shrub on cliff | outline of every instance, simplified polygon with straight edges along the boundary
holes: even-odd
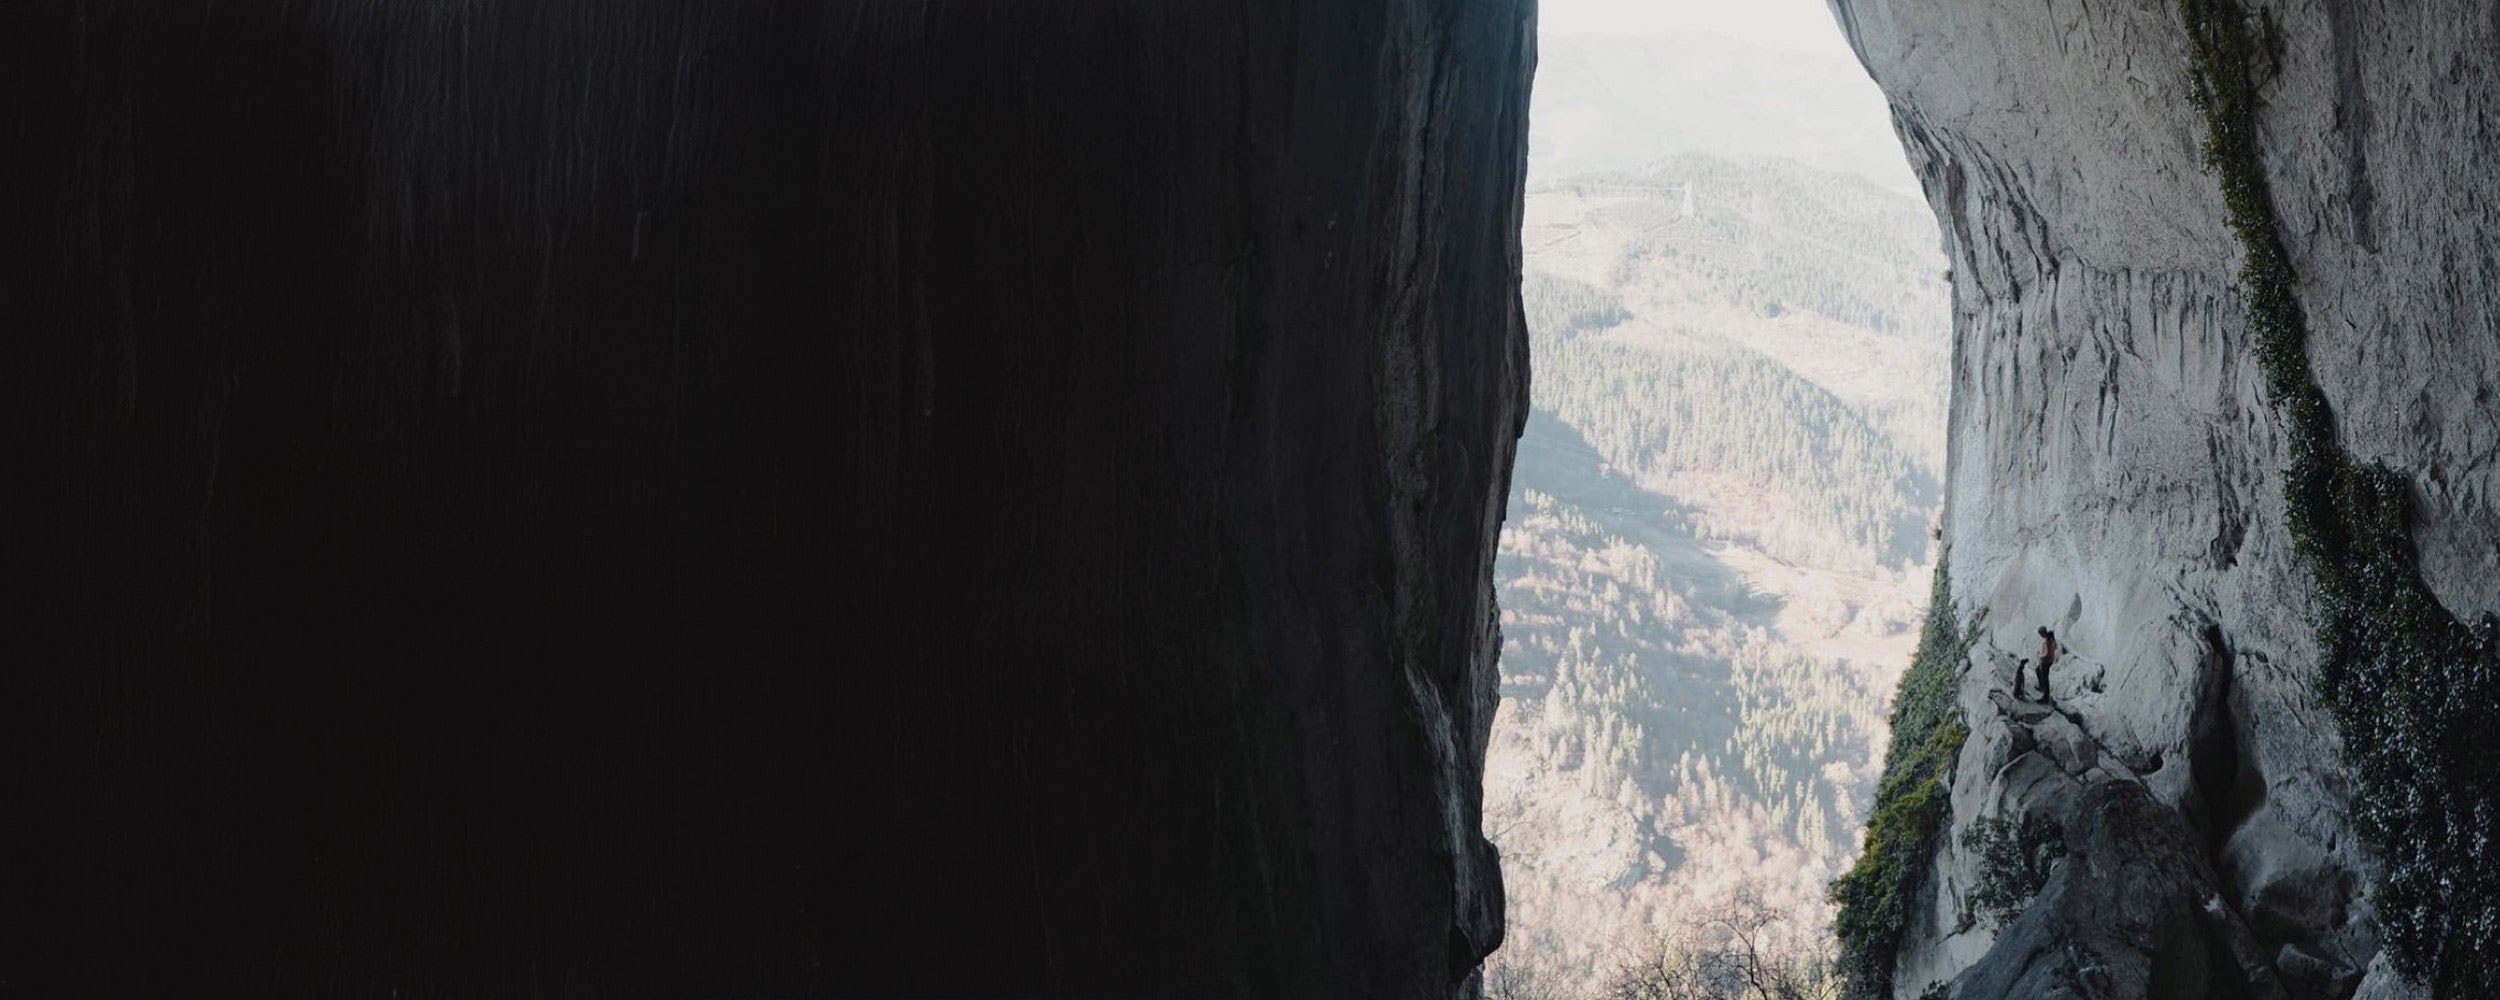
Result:
[[[1831,886],[1831,899],[1838,907],[1834,927],[1840,949],[1840,968],[1853,998],[1889,998],[1902,933],[1914,915],[1918,892],[1927,882],[1941,837],[1951,824],[1949,785],[1954,763],[1969,732],[1954,705],[1973,632],[1954,619],[1950,596],[1948,559],[1940,557],[1918,650],[1903,677],[1892,718],[1892,740],[1859,860]]]
[[[1972,824],[1961,837],[1962,848],[1977,860],[1978,878],[1968,900],[1971,910],[1965,922],[1982,918],[2000,927],[2013,921],[2046,884],[2054,861],[2065,854],[2062,830],[2056,820],[2034,813],[2017,822],[1999,818],[1982,819]]]

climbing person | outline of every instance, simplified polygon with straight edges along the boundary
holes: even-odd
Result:
[[[2037,679],[2040,692],[2040,700],[2044,703],[2054,702],[2049,685],[2049,670],[2057,658],[2058,646],[2054,632],[2045,626],[2040,626],[2036,631],[2043,640],[2043,645],[2036,662]]]

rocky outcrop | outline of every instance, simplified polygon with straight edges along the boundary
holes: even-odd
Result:
[[[555,996],[1448,996],[1502,936],[1501,889],[1477,801],[1496,678],[1489,573],[1526,386],[1516,292],[1532,14],[1525,0],[1140,4],[427,0],[213,3],[16,4],[0,15],[0,468],[0,702],[11,711],[1,984],[22,995]]]
[[[2386,859],[2354,834],[2355,790],[2335,721],[2316,698],[2325,608],[2289,529],[2285,487],[2293,431],[2274,407],[2237,277],[2243,258],[2217,178],[2201,157],[2208,127],[2193,98],[2193,51],[2173,2],[1977,5],[1918,0],[1835,0],[1835,13],[1894,108],[1896,125],[1934,205],[1955,270],[1957,319],[1947,524],[1957,615],[1981,623],[1961,699],[1974,728],[1955,775],[1954,826],[2031,812],[2064,817],[2072,855],[2022,916],[2003,928],[1961,924],[1961,897],[1979,873],[1957,836],[1944,839],[1928,920],[1904,946],[1893,986],[1905,998],[1946,980],[1969,996],[2086,996],[2247,995],[2396,997],[2416,991],[2385,960],[2370,889]],[[2500,258],[2490,248],[2499,213],[2500,17],[2480,2],[2312,2],[2250,4],[2250,31],[2280,47],[2265,52],[2255,146],[2306,320],[2306,371],[2323,392],[2342,452],[2395,469],[2412,513],[2421,577],[2449,614],[2468,623],[2500,606],[2500,409],[2488,403],[2500,374]],[[2012,690],[2009,657],[2033,656],[2042,624],[2067,642],[2052,687],[2060,714],[2029,723],[1987,695]],[[2140,839],[2116,836],[2123,816]]]
[[[1953,979],[1953,996],[1966,1000],[2065,997],[2235,997],[2276,1000],[2293,994],[2246,917],[2225,899],[2230,885],[2211,863],[2200,833],[2218,824],[2178,803],[2202,804],[2207,798],[2172,787],[2190,772],[2210,772],[2212,761],[2159,762],[2150,775],[2139,771],[2065,710],[1990,690],[1956,769],[1953,810],[1966,831],[1937,873],[1935,896],[1904,947],[1902,974],[1923,983]],[[1983,837],[2011,829],[2014,850],[1989,849]],[[2350,975],[2344,982],[2327,984],[2336,996],[2350,993]],[[1991,905],[2016,911],[2013,919],[1984,911]],[[1998,663],[2000,677],[2020,661]],[[2329,971],[2296,966],[2294,974]]]

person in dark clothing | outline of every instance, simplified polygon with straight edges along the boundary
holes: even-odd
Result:
[[[2058,648],[2054,632],[2042,625],[2036,630],[2043,640],[2042,649],[2036,661],[2037,682],[2041,701],[2048,702],[2053,700],[2049,685],[2049,670],[2057,658]]]
[[[2043,625],[2036,630],[2043,640],[2041,652],[2036,659],[2018,659],[2013,694],[2017,700],[2023,699],[2024,679],[2027,671],[2036,670],[2037,684],[2040,700],[2045,703],[2051,700],[2048,677],[2050,668],[2056,660],[2058,648],[2054,632]]]

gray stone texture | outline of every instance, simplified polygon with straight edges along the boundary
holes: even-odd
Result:
[[[2078,856],[2136,849],[2141,870],[2087,892],[2066,870],[2011,928],[1954,928],[1972,871],[1955,846],[1944,848],[1929,916],[1904,948],[1895,990],[1912,998],[1930,981],[1957,980],[1971,996],[2048,996],[2044,968],[2112,971],[2073,979],[2076,996],[2226,995],[2197,978],[2246,968],[2238,987],[2295,998],[2409,995],[2377,958],[2366,895],[2372,861],[2349,834],[2335,727],[2307,695],[2317,660],[2309,586],[2283,527],[2283,429],[2266,401],[2233,281],[2239,259],[2214,178],[2201,167],[2202,119],[2191,105],[2185,37],[2169,0],[1969,4],[1944,0],[1834,0],[1834,13],[1893,106],[1896,125],[1937,214],[1956,282],[1956,337],[1946,526],[1959,612],[1984,622],[1962,697],[1975,729],[1955,776],[1955,822],[2035,811],[2082,818]],[[2311,326],[2310,357],[2351,453],[2398,468],[2411,482],[2425,575],[2450,610],[2467,619],[2500,607],[2500,407],[2491,402],[2500,371],[2500,261],[2491,241],[2500,223],[2500,6],[2464,0],[2258,3],[2288,40],[2279,76],[2262,91],[2263,157]],[[2056,716],[2008,702],[2013,658],[2036,656],[2038,625],[2054,627],[2066,647],[2052,679]],[[2190,920],[2205,958],[2184,965],[2170,911],[2208,891],[2219,915]],[[2120,816],[2176,827],[2171,834],[2094,841]],[[2050,929],[2062,936],[2053,961],[2038,949]]]

